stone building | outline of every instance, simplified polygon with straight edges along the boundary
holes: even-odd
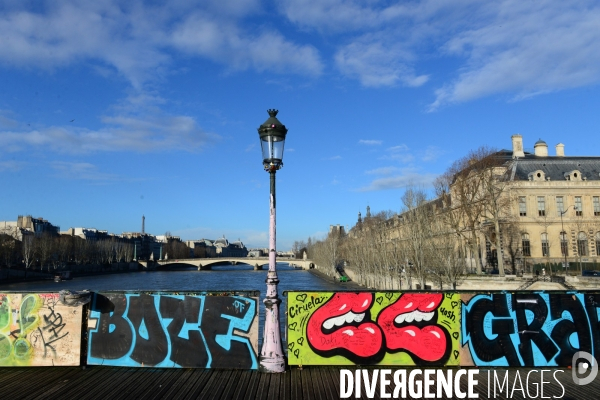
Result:
[[[216,248],[216,253],[217,257],[248,257],[248,251],[244,244],[239,240],[234,242],[230,242],[224,237],[218,239],[213,242]]]
[[[506,269],[510,274],[515,268],[530,271],[534,264],[562,265],[566,257],[573,271],[575,261],[584,270],[600,260],[600,156],[565,156],[565,145],[560,143],[555,146],[555,154],[550,156],[547,143],[540,139],[535,143],[533,152],[524,150],[522,135],[512,135],[512,149],[498,151],[490,157],[495,161],[486,167],[492,169],[497,181],[497,188],[501,193],[497,201],[502,204],[497,217],[499,224],[500,240],[496,240],[495,220],[488,210],[492,208],[489,203],[478,219],[479,255],[467,250],[469,260],[480,256],[486,269],[496,269],[500,255]],[[456,181],[450,189],[450,206],[457,206]],[[437,199],[430,203],[438,206],[441,213],[448,204],[439,203]],[[489,197],[481,196],[482,201],[489,202]],[[465,179],[474,179],[469,172]],[[473,170],[479,168],[474,164]]]
[[[0,221],[0,233],[7,234],[20,241],[22,240],[23,235],[29,234],[33,234],[37,237],[41,236],[45,233],[55,236],[59,236],[60,227],[52,224],[41,217],[35,218],[30,215],[25,216],[19,215],[17,221]]]
[[[185,242],[190,249],[190,253],[193,258],[216,258],[216,247],[213,242],[207,239],[202,239],[198,240],[189,240]]]
[[[157,241],[156,236],[138,232],[125,232],[120,235],[134,245],[134,260],[158,260],[163,258],[163,243]]]
[[[600,191],[600,156],[566,156],[564,144],[559,143],[551,156],[547,143],[540,139],[535,143],[533,151],[525,151],[522,135],[512,135],[512,148],[493,153],[483,164],[471,163],[454,176],[447,195],[426,202],[419,207],[429,208],[436,216],[436,223],[444,220],[442,213],[449,213],[457,210],[476,207],[475,203],[484,204],[483,210],[476,217],[474,235],[466,228],[465,217],[460,220],[458,229],[464,240],[462,244],[468,267],[476,268],[478,258],[487,271],[494,271],[498,266],[500,256],[506,273],[513,273],[519,270],[532,271],[533,266],[543,264],[552,267],[554,271],[562,269],[566,257],[571,272],[589,269],[600,269]],[[495,217],[491,211],[490,197],[475,190],[470,203],[461,204],[459,192],[460,178],[463,182],[479,179],[477,175],[486,169],[494,182],[492,190],[497,190],[498,211]],[[391,218],[385,222],[391,240],[403,240],[402,226],[405,222],[404,213]],[[368,228],[368,218],[362,218],[359,212],[358,222],[349,232],[349,237],[356,237],[358,233]],[[437,228],[451,232],[456,235],[456,231],[445,227]],[[498,224],[499,238],[496,234],[496,220]]]
[[[508,169],[510,181],[507,194],[512,199],[511,218],[518,227],[519,257],[531,263],[558,263],[564,261],[565,255],[570,262],[600,262],[600,156],[565,156],[565,145],[560,143],[555,146],[555,155],[549,155],[548,146],[544,141],[538,140],[535,144],[533,153],[525,152],[521,135],[512,135],[512,151],[504,166]],[[503,248],[504,258],[508,258],[507,252]]]

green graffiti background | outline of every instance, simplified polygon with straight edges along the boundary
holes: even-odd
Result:
[[[354,365],[352,361],[343,356],[337,355],[330,357],[322,357],[311,349],[306,336],[306,327],[310,316],[333,296],[335,292],[288,292],[287,328],[288,360],[288,365]],[[437,325],[441,326],[449,332],[451,349],[449,357],[445,364],[451,366],[460,365],[460,295],[456,293],[445,293],[442,302],[436,311],[437,315]],[[371,320],[376,321],[378,316],[383,309],[397,301],[403,293],[399,292],[374,292],[374,302],[370,309]],[[416,365],[411,356],[403,351],[393,353],[386,353],[384,358],[375,365],[386,365],[409,366]],[[446,311],[444,316],[442,310]]]

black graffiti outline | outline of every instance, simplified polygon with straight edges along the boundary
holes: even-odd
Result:
[[[63,322],[62,314],[56,313],[53,306],[49,306],[48,309],[52,312],[48,315],[44,315],[43,318],[46,324],[42,329],[47,330],[53,333],[53,338],[57,338],[53,341],[63,338],[69,334],[67,331],[62,337],[58,337],[60,333],[66,326],[66,322]],[[52,321],[49,319],[53,317],[55,318]],[[61,323],[56,323],[59,319]]]

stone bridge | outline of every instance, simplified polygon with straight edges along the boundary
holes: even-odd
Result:
[[[181,264],[193,266],[201,270],[208,270],[212,269],[212,266],[219,263],[227,262],[233,265],[245,264],[253,266],[255,270],[268,269],[268,265],[269,261],[268,257],[220,257],[218,258],[204,258],[182,259],[174,259],[144,262],[140,262],[145,268],[154,269],[176,264]],[[314,268],[314,264],[312,260],[305,260],[285,258],[278,258],[276,262],[283,263],[288,263],[290,266],[299,267],[303,269],[310,269]]]

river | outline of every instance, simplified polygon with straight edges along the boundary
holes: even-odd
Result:
[[[80,277],[58,283],[51,281],[39,281],[5,284],[0,284],[0,291],[22,291],[42,293],[47,292],[57,292],[64,289],[75,290],[81,290],[86,289],[97,292],[113,290],[146,291],[229,291],[256,290],[260,291],[259,320],[260,331],[258,343],[262,343],[262,332],[264,309],[263,301],[266,291],[266,281],[267,270],[255,271],[250,265],[236,265],[214,266],[212,270],[199,271],[195,268],[183,270],[122,273]],[[285,290],[319,291],[334,291],[345,289],[341,284],[319,278],[308,271],[290,267],[287,263],[277,263],[277,270],[279,281],[278,290],[282,303],[280,310],[280,318],[283,335],[286,321],[287,297],[282,295]]]

